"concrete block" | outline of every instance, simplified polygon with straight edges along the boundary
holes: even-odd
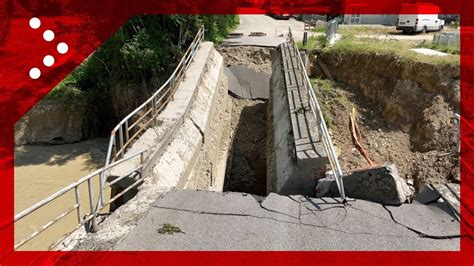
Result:
[[[397,167],[393,164],[388,164],[384,165],[352,171],[345,174],[343,180],[346,196],[358,199],[363,199],[389,205],[399,205],[409,201],[413,194],[413,193],[403,179],[399,176]],[[338,189],[335,180],[331,185],[330,191],[332,195],[338,195]]]
[[[418,194],[415,196],[414,201],[418,203],[425,204],[431,203],[436,201],[441,197],[440,194],[431,187],[428,185],[422,185],[419,190]]]

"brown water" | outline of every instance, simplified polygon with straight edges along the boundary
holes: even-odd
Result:
[[[105,161],[108,139],[92,139],[73,144],[40,146],[21,146],[15,148],[15,213],[22,211],[81,178],[103,166]],[[15,223],[15,242],[19,241],[50,221],[75,204],[74,189],[66,194]],[[21,247],[20,250],[47,250],[49,246],[77,225],[77,212],[73,211],[63,219]],[[87,182],[80,186],[80,198],[82,214],[90,211],[87,186]],[[95,202],[98,197],[98,177],[93,181]]]

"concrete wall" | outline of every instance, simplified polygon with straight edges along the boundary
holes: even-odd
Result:
[[[296,171],[295,162],[295,149],[293,144],[292,127],[290,117],[289,106],[287,98],[282,65],[282,59],[281,55],[278,51],[272,59],[272,76],[270,82],[270,99],[268,104],[269,112],[269,125],[267,134],[269,143],[267,145],[268,160],[267,177],[267,193],[280,191],[292,174]]]
[[[32,144],[54,144],[71,143],[79,141],[85,138],[85,114],[87,110],[87,105],[86,101],[46,100],[42,100],[37,104],[18,121],[15,125],[15,145]]]
[[[349,13],[348,15],[344,15],[344,23],[347,24],[377,24],[390,26],[392,25],[396,25],[398,17],[398,15],[382,14],[376,14],[372,15],[366,14],[362,14],[360,15],[360,19],[358,23],[353,20],[351,20],[351,16]]]
[[[269,126],[267,134],[269,138],[267,154],[268,161],[267,168],[267,193],[274,192],[285,195],[300,194],[312,196],[315,192],[317,179],[323,177],[326,170],[327,157],[320,143],[316,141],[318,137],[316,121],[311,112],[300,113],[299,107],[308,105],[306,95],[300,81],[290,74],[290,58],[283,59],[281,51],[285,45],[281,45],[273,58],[272,66],[273,70],[270,89],[269,114]],[[301,84],[296,87],[296,83]]]

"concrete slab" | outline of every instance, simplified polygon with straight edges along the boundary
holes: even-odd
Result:
[[[426,205],[416,204],[405,204],[397,207],[387,206],[387,208],[392,214],[395,221],[425,234],[433,236],[439,236],[460,235],[460,224],[455,218],[452,212],[448,213],[449,209],[446,204],[435,203],[435,204]]]
[[[303,197],[298,195],[286,196],[271,194],[265,199],[247,194],[235,193],[222,193],[198,191],[172,191],[154,203],[146,217],[140,221],[138,226],[116,246],[115,250],[459,250],[459,239],[443,239],[439,240],[424,238],[393,221],[388,211],[378,204],[364,201],[352,201],[345,207],[335,199],[329,198],[316,199]],[[171,235],[157,233],[164,223],[170,223],[180,228],[184,232]],[[421,218],[416,213],[427,206],[417,204],[418,208],[410,209],[411,205],[407,205],[407,214],[416,219]]]
[[[231,83],[229,87],[229,91],[238,96],[245,99],[269,99],[270,75],[266,73],[253,70],[244,66],[238,65],[233,65],[227,68],[226,75],[230,77]]]
[[[442,196],[429,185],[422,185],[419,190],[414,199],[414,202],[422,204],[426,204],[430,203],[435,202]]]
[[[373,201],[379,203],[391,205],[397,205],[409,202],[413,195],[413,193],[405,182],[404,179],[399,176],[397,167],[393,164],[385,164],[385,165],[369,167],[360,169],[352,170],[344,174],[343,179],[345,192],[348,197]],[[330,195],[339,195],[338,187],[335,181],[332,181],[330,189]],[[326,181],[320,180],[321,183]]]
[[[409,50],[422,54],[432,56],[448,56],[449,54],[426,48],[413,48]]]
[[[459,220],[460,214],[460,208],[461,204],[460,197],[460,184],[448,183],[444,183],[446,184],[434,184],[430,185],[436,192],[440,194],[443,199],[451,206],[454,213],[458,218]]]

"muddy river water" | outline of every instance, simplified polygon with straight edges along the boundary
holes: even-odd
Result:
[[[15,165],[14,169],[15,179],[15,214],[26,209],[86,175],[103,166],[105,161],[108,139],[92,139],[72,144],[42,146],[28,145],[15,148]],[[75,204],[74,189],[61,197],[15,223],[15,243],[26,237]],[[20,250],[45,250],[58,239],[77,225],[77,212],[73,211],[63,219],[21,247]],[[82,214],[90,210],[88,197],[87,182],[80,186],[80,198]],[[98,177],[92,181],[95,188],[94,195],[96,202],[98,194]]]

